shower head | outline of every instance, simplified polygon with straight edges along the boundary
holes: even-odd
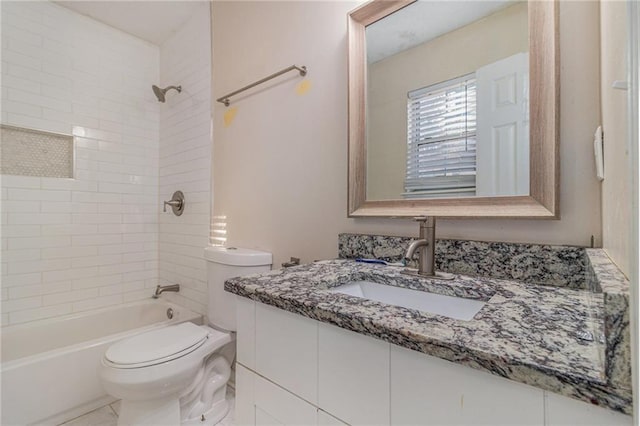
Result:
[[[152,85],[152,89],[158,100],[160,102],[164,103],[166,99],[165,100],[165,95],[168,90],[173,89],[174,89],[179,93],[182,91],[181,86],[169,86],[163,89],[162,89],[155,85]]]

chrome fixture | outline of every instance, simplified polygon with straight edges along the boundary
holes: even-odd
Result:
[[[156,288],[155,292],[152,297],[156,300],[162,293],[167,291],[172,292],[179,292],[180,288],[180,284],[170,284],[172,285],[167,285],[163,286],[159,285]]]
[[[414,219],[420,223],[420,228],[419,239],[412,242],[409,246],[404,257],[405,264],[412,259],[416,251],[420,250],[419,255],[418,268],[417,272],[406,270],[401,273],[425,277],[432,277],[440,279],[452,280],[454,275],[435,271],[435,246],[436,242],[435,235],[435,217],[417,217]]]
[[[272,79],[293,70],[297,70],[301,76],[305,76],[308,72],[306,66],[301,66],[291,65],[291,66],[270,75],[253,83],[252,83],[219,98],[215,101],[223,103],[227,108],[230,104],[230,100],[229,98],[235,95],[254,87]]]
[[[166,99],[165,96],[167,92],[168,91],[172,89],[176,90],[180,94],[182,90],[181,86],[169,86],[163,89],[162,89],[155,85],[152,85],[152,87],[153,91],[157,98],[159,102],[164,103]]]
[[[280,265],[284,268],[292,267],[295,266],[300,265],[300,258],[292,257],[291,257],[289,262],[285,262]]]
[[[172,319],[174,315],[174,312],[172,308],[168,308],[166,312],[167,317],[168,319]]]
[[[180,216],[184,212],[185,204],[185,199],[184,195],[181,191],[177,191],[172,194],[172,199],[168,201],[164,201],[163,212],[167,212],[167,205],[171,206],[173,212],[176,216]]]

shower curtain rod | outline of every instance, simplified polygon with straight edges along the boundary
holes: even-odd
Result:
[[[230,104],[229,98],[233,96],[256,86],[272,79],[290,71],[295,69],[299,72],[301,76],[305,76],[307,73],[307,69],[304,65],[299,67],[295,65],[292,65],[284,69],[255,82],[244,87],[219,98],[215,101],[223,103],[227,108]]]

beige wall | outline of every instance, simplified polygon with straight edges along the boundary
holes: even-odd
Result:
[[[601,70],[602,124],[604,135],[605,178],[602,184],[602,202],[603,246],[609,255],[625,274],[629,275],[631,219],[631,185],[630,164],[627,136],[627,91],[612,89],[612,83],[616,80],[626,81],[626,10],[627,6],[625,2],[611,1],[604,1],[600,3],[601,20]]]
[[[407,219],[347,219],[347,51],[346,14],[358,3],[340,2],[213,2],[214,48],[213,69],[215,98],[293,63],[308,65],[310,89],[303,95],[296,94],[296,86],[303,80],[292,73],[251,93],[234,98],[235,119],[225,128],[223,115],[231,110],[218,103],[214,106],[214,214],[228,216],[228,244],[268,250],[274,253],[274,266],[278,266],[290,256],[300,256],[304,262],[337,256],[337,234],[341,232],[379,233],[397,235],[417,235],[418,226]],[[560,21],[562,61],[561,91],[561,199],[562,219],[558,221],[508,220],[442,220],[438,222],[437,237],[501,241],[588,245],[591,234],[600,242],[600,190],[594,175],[592,137],[600,118],[599,100],[599,34],[599,7],[597,2],[561,2]]]
[[[399,199],[404,191],[404,183],[407,153],[407,92],[471,73],[482,67],[520,52],[528,52],[528,37],[527,2],[520,2],[437,38],[372,64],[368,68],[368,88],[367,157],[367,198],[375,200]]]

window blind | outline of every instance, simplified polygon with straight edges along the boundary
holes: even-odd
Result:
[[[475,195],[476,155],[476,82],[474,73],[408,93],[408,123],[407,162],[404,198],[461,196]]]

